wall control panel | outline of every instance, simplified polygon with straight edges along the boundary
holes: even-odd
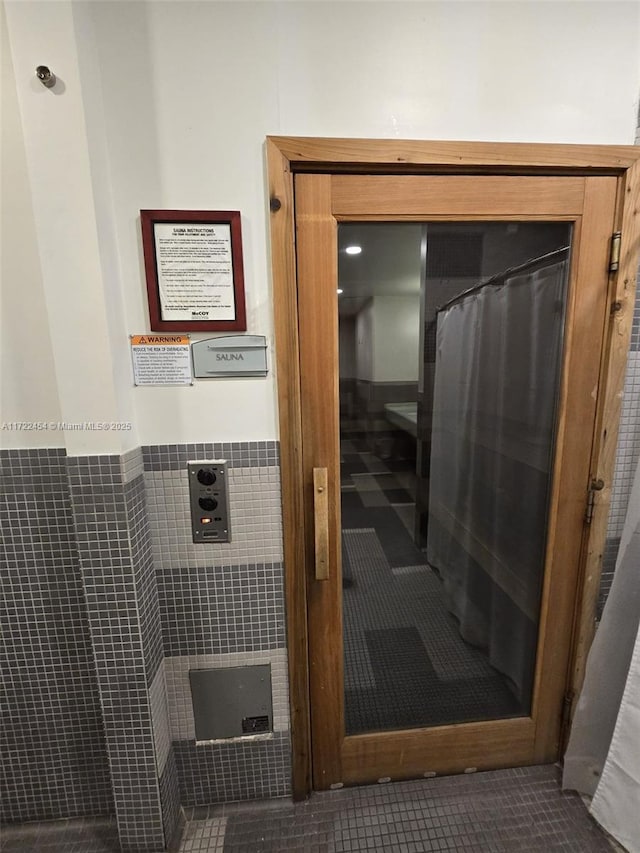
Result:
[[[207,460],[205,461],[191,461],[187,463],[188,471],[193,542],[198,543],[229,542],[231,539],[229,517],[229,505],[226,460]]]

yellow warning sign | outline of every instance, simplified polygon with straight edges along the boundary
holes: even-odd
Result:
[[[146,346],[182,346],[189,345],[190,337],[187,335],[131,335],[131,346],[138,346],[142,345]]]

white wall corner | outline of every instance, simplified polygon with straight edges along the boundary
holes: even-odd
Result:
[[[13,59],[32,197],[36,237],[41,264],[44,299],[47,308],[62,422],[73,424],[116,424],[131,419],[131,406],[120,382],[123,366],[117,354],[119,348],[126,352],[126,336],[121,305],[116,245],[113,240],[108,169],[99,140],[101,130],[100,85],[95,62],[89,62],[91,33],[82,17],[82,7],[71,2],[10,2],[6,3],[8,35]],[[134,430],[76,428],[64,431],[66,448],[70,455],[121,452],[136,442]],[[35,67],[45,63],[57,77],[56,85],[48,90],[35,77]],[[96,105],[87,110],[89,97],[96,99]],[[80,46],[78,38],[90,40]]]

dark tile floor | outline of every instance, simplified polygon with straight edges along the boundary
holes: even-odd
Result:
[[[183,853],[344,853],[348,851],[373,851],[393,853],[415,853],[431,851],[464,851],[468,853],[547,853],[554,850],[566,853],[611,853],[612,846],[591,818],[579,796],[559,791],[559,771],[556,767],[545,766],[363,787],[317,794],[308,802],[295,804],[282,800],[259,804],[232,804],[189,811],[190,818],[181,849]]]
[[[426,562],[426,555],[415,545],[412,533],[416,475],[406,463],[395,465],[359,448],[357,442],[343,439],[341,446],[342,547],[345,678],[345,723],[347,734],[511,717],[529,713],[516,699],[505,677],[491,666],[485,653],[467,644],[461,637],[456,620],[448,611],[441,580]]]
[[[86,819],[66,820],[3,826],[0,830],[0,850],[4,853],[113,853],[120,850],[115,819],[105,819]]]
[[[544,766],[361,787],[316,794],[308,802],[296,803],[284,799],[185,809],[188,821],[180,853],[347,853],[353,851],[377,851],[381,853],[425,853],[451,851],[470,853],[544,853],[609,853],[615,849],[588,814],[579,796],[559,791],[559,768]],[[0,849],[5,853],[114,853],[119,850],[115,822],[107,820],[79,820],[3,827],[0,837]]]

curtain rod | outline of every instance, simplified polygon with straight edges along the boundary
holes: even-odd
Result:
[[[437,314],[447,309],[462,299],[477,292],[487,286],[494,286],[502,282],[507,278],[553,260],[564,254],[568,254],[571,246],[566,246],[527,261],[522,264],[512,267],[493,276],[486,280],[459,294],[435,310]]]

